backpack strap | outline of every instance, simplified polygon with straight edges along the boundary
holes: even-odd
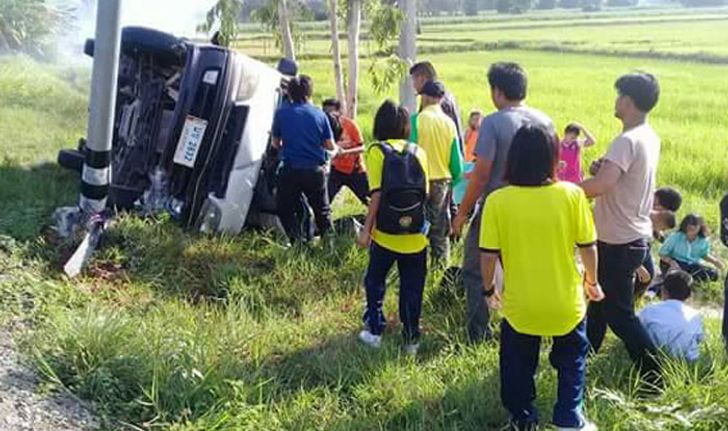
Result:
[[[396,151],[394,147],[388,142],[384,141],[383,141],[372,144],[380,148],[385,157],[390,154]]]
[[[416,143],[412,142],[408,142],[404,147],[404,152],[406,152],[411,155],[416,157],[418,149],[418,145]]]

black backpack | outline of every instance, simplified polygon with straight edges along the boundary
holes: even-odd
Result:
[[[381,201],[376,220],[376,226],[379,231],[389,234],[413,234],[423,232],[425,225],[425,206],[427,198],[427,179],[423,168],[416,155],[417,145],[408,143],[402,151],[398,151],[390,144],[385,142],[377,144],[381,149],[384,155],[381,189]]]

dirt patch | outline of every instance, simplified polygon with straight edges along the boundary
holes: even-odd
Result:
[[[98,423],[87,409],[79,402],[69,395],[58,393],[46,395],[39,393],[39,377],[27,367],[22,364],[15,345],[12,339],[11,331],[7,328],[0,328],[0,431],[77,431],[94,430],[98,428]]]

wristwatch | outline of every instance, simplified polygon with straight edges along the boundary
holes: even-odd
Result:
[[[495,287],[493,287],[489,290],[483,290],[483,297],[488,298],[492,297],[494,295],[495,291]]]

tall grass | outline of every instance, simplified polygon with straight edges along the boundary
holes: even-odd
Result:
[[[33,325],[22,346],[50,385],[66,388],[92,402],[107,429],[252,430],[496,430],[507,421],[499,399],[497,345],[468,346],[464,341],[464,298],[459,289],[440,285],[440,272],[430,273],[426,288],[423,320],[424,338],[419,358],[402,356],[397,325],[395,276],[384,308],[389,322],[382,349],[374,352],[359,345],[355,339],[363,309],[361,282],[367,257],[346,233],[339,236],[333,248],[281,248],[277,237],[251,232],[234,237],[204,236],[182,231],[167,218],[118,217],[84,277],[72,282],[59,275],[57,266],[64,253],[38,233],[54,206],[74,203],[78,180],[53,165],[35,166],[52,161],[58,148],[66,146],[83,132],[86,104],[82,81],[67,71],[51,70],[26,60],[0,60],[0,204],[0,317],[20,316]],[[515,59],[529,70],[530,85],[529,103],[550,113],[560,128],[573,119],[585,123],[598,136],[598,146],[585,152],[586,163],[600,155],[619,130],[613,111],[615,77],[637,68],[657,73],[664,93],[651,122],[664,140],[658,182],[679,187],[685,195],[685,210],[704,214],[714,228],[717,222],[717,200],[725,189],[728,166],[727,126],[723,116],[728,110],[726,67],[667,61],[503,50],[496,52],[445,53],[430,56],[465,114],[473,107],[491,111],[485,73],[490,62]],[[589,417],[608,430],[728,430],[728,365],[715,319],[708,319],[708,337],[696,366],[667,360],[664,392],[644,398],[622,345],[610,336],[605,351],[590,359],[586,407]],[[538,407],[547,419],[555,396],[556,377],[544,355],[538,375]],[[314,76],[317,101],[334,93],[330,61],[304,61],[301,70]],[[372,117],[383,96],[375,95],[364,77],[360,101],[360,124],[369,137]],[[717,283],[699,288],[698,299],[716,308],[722,297]],[[360,213],[364,210],[348,194],[335,203],[337,215]]]

